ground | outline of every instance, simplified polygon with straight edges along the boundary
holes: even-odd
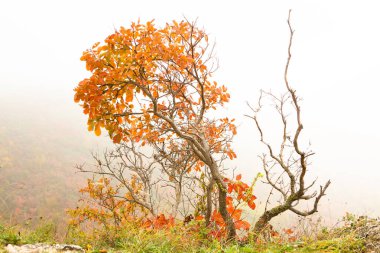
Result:
[[[181,227],[174,227],[168,230],[152,231],[147,231],[143,229],[130,228],[118,232],[116,237],[108,236],[100,231],[96,234],[87,234],[79,231],[67,233],[63,238],[58,239],[54,225],[51,223],[46,223],[29,230],[16,226],[12,227],[6,226],[0,226],[0,240],[1,248],[0,252],[5,252],[5,245],[10,244],[19,245],[40,243],[42,242],[52,244],[59,242],[64,243],[72,243],[80,245],[87,253],[124,252],[189,252],[223,252],[228,253],[239,252],[254,253],[258,252],[269,253],[281,253],[292,252],[296,253],[317,252],[345,253],[356,252],[380,252],[380,221],[377,219],[370,219],[366,217],[357,217],[347,215],[343,221],[343,225],[336,228],[321,228],[313,237],[307,236],[287,237],[279,235],[269,238],[266,242],[258,240],[255,241],[248,239],[243,242],[237,242],[231,243],[221,242],[206,235],[202,235],[203,231],[197,231],[197,234],[190,234]]]

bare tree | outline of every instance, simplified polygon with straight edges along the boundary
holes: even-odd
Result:
[[[205,218],[207,228],[210,224],[212,209],[217,210],[218,206],[218,192],[215,186],[215,182],[212,177],[211,173],[205,168],[202,172],[200,176],[189,175],[190,180],[188,180],[188,184],[186,185],[187,191],[184,192],[184,195],[188,200],[190,204],[192,201],[192,207],[194,210],[194,216],[203,215]]]
[[[176,145],[172,142],[170,149],[166,149],[165,142],[153,144],[155,151],[154,158],[161,166],[161,170],[166,178],[161,179],[166,182],[165,185],[170,187],[174,189],[174,203],[172,203],[172,216],[176,218],[181,204],[184,186],[188,181],[189,177],[187,175],[191,170],[197,161],[195,158],[190,146],[185,144],[183,148]]]
[[[122,199],[135,204],[149,211],[151,215],[156,216],[166,208],[170,206],[170,213],[174,218],[178,218],[178,214],[182,214],[180,218],[184,218],[190,214],[196,212],[201,203],[203,198],[208,200],[203,203],[206,211],[203,213],[209,222],[212,210],[212,204],[216,202],[217,196],[212,196],[211,193],[215,188],[213,183],[206,187],[212,176],[206,166],[200,171],[195,171],[194,166],[197,160],[193,153],[191,148],[182,141],[182,144],[172,141],[168,142],[156,143],[144,148],[132,141],[119,144],[114,150],[107,150],[101,155],[94,153],[93,158],[96,164],[92,167],[78,164],[77,168],[80,172],[89,173],[96,177],[97,176],[105,177],[117,186],[118,192],[111,197],[118,199]],[[137,178],[137,182],[142,184],[142,190],[137,193],[131,183],[131,177]],[[127,192],[128,198],[125,197]]]
[[[149,211],[153,215],[155,216],[157,207],[155,196],[157,196],[157,190],[155,186],[157,185],[158,181],[153,179],[154,171],[158,165],[154,159],[150,156],[140,152],[133,142],[128,143],[123,143],[117,146],[115,150],[105,151],[102,156],[93,153],[93,157],[96,163],[94,168],[88,168],[83,165],[78,165],[77,168],[80,172],[89,173],[106,177],[113,180],[117,184],[121,185],[130,198],[126,198],[124,193],[113,197],[122,199],[135,204]],[[140,194],[137,194],[130,184],[130,178],[132,174],[136,176],[139,183],[142,183],[143,188]]]
[[[191,147],[187,144],[183,142],[181,146],[171,140],[170,144],[164,142],[154,144],[155,153],[154,158],[161,165],[161,169],[165,178],[160,179],[165,182],[164,186],[168,186],[174,189],[174,203],[172,203],[172,213],[173,217],[177,217],[177,213],[181,213],[184,219],[189,215],[188,210],[193,211],[195,216],[199,214],[206,216],[205,217],[207,227],[210,223],[213,206],[217,206],[217,202],[218,198],[214,180],[207,166],[204,166],[201,171],[194,171],[194,165],[196,164],[197,160],[193,153]],[[222,164],[224,160],[228,158],[228,156],[224,154],[219,156],[217,162],[223,174]],[[187,209],[187,211],[179,209],[182,202],[182,209]],[[190,206],[192,208],[185,208],[185,205]],[[166,148],[169,144],[171,148]]]
[[[278,97],[271,92],[261,91],[258,106],[254,108],[250,106],[254,115],[246,115],[254,120],[255,124],[260,136],[260,141],[265,145],[267,152],[261,155],[260,157],[265,174],[266,181],[272,188],[264,212],[260,217],[255,225],[254,230],[256,235],[262,232],[266,227],[271,219],[288,210],[300,216],[308,216],[318,211],[318,206],[320,199],[324,196],[326,191],[330,184],[330,180],[325,183],[324,186],[320,186],[320,190],[310,192],[316,181],[316,179],[309,184],[305,183],[305,177],[308,171],[309,164],[308,159],[314,154],[309,148],[304,149],[300,147],[299,140],[303,127],[301,116],[300,99],[295,90],[290,85],[288,81],[288,71],[292,55],[291,50],[294,31],[290,22],[291,11],[289,11],[289,15],[287,20],[290,32],[290,36],[288,48],[288,56],[285,68],[284,77],[286,92]],[[276,111],[279,115],[282,126],[282,139],[279,145],[279,152],[277,155],[273,144],[268,141],[258,117],[258,115],[263,107],[262,99],[268,98],[272,100]],[[268,204],[274,190],[281,195],[281,199],[277,205],[268,210]],[[299,210],[299,204],[303,201],[313,201],[313,207],[309,210],[303,211]],[[287,112],[288,107],[295,112],[295,122],[291,121]],[[291,129],[293,122],[295,127]]]

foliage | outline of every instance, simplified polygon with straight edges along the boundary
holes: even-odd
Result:
[[[110,179],[103,177],[97,180],[88,179],[87,186],[81,189],[80,191],[83,197],[80,202],[82,202],[80,208],[79,206],[75,209],[70,209],[67,211],[71,219],[71,225],[78,225],[87,221],[91,223],[94,222],[107,228],[112,225],[112,226],[117,227],[121,226],[130,219],[135,219],[139,217],[143,217],[147,214],[146,210],[132,202],[132,198],[129,192],[124,195],[123,198],[118,198],[114,196],[122,195],[120,185],[113,186]],[[136,177],[132,175],[132,179],[128,182],[135,194],[139,194],[142,186],[136,181]]]
[[[194,130],[188,123],[199,121],[198,111],[203,110],[202,114],[211,109],[215,109],[229,100],[229,95],[225,86],[220,86],[214,81],[209,81],[211,73],[207,66],[209,58],[207,54],[208,38],[204,31],[198,29],[191,23],[184,21],[179,23],[175,21],[158,30],[151,20],[145,24],[133,23],[129,29],[122,27],[113,34],[107,37],[104,44],[97,43],[83,54],[81,60],[85,61],[87,70],[91,71],[92,76],[81,81],[75,91],[75,102],[82,102],[84,113],[88,115],[88,128],[100,136],[101,128],[105,128],[112,139],[117,143],[131,139],[138,141],[142,139],[153,143],[174,137],[172,128],[181,128],[181,132],[194,135]],[[213,122],[209,121],[208,128],[204,131],[210,144],[216,152],[228,152],[231,157],[235,156],[229,148],[222,150],[222,143],[218,143],[225,127],[235,133],[235,127],[226,117]]]
[[[77,233],[77,237],[81,237],[83,233],[92,233],[95,237],[100,236],[104,236],[101,231],[106,231],[106,237],[100,240],[111,242],[117,239],[119,231],[127,225],[137,223],[141,225],[142,223],[142,218],[147,215],[147,210],[134,203],[129,192],[125,193],[122,199],[115,196],[122,195],[120,185],[113,186],[109,178],[103,177],[97,180],[88,179],[87,183],[87,187],[82,188],[80,191],[83,197],[80,202],[78,207],[74,209],[68,209],[67,212],[70,217],[70,233]],[[132,177],[129,183],[135,194],[138,194],[141,189],[141,185],[136,181],[136,177]]]
[[[186,225],[173,223],[173,219],[167,219],[164,215],[160,215],[153,219],[146,220],[140,223],[131,223],[125,224],[122,228],[118,229],[117,236],[113,237],[113,241],[109,240],[110,231],[106,231],[102,229],[87,231],[80,230],[79,227],[71,228],[66,242],[79,244],[88,249],[96,250],[113,248],[116,249],[123,249],[127,251],[148,252],[186,252],[190,245],[196,245],[207,244],[207,231],[197,222],[192,222]]]
[[[142,223],[142,227],[149,230],[156,229],[165,229],[173,227],[175,225],[175,221],[173,217],[166,218],[164,214],[160,214],[150,219],[148,218],[144,219],[144,222]]]
[[[18,245],[21,241],[20,235],[16,232],[14,228],[9,227],[5,227],[1,225],[0,226],[0,243],[1,245],[14,244]]]
[[[244,220],[242,216],[243,210],[242,208],[244,204],[248,205],[250,209],[254,210],[256,207],[254,200],[257,198],[253,194],[254,181],[250,187],[245,183],[241,181],[242,176],[240,174],[236,176],[236,180],[233,180],[226,178],[224,180],[227,184],[228,195],[226,199],[227,205],[227,210],[232,218],[234,223],[237,230],[242,230],[247,232],[250,229],[251,225],[250,223]],[[226,236],[226,226],[224,221],[220,213],[215,209],[211,217],[211,221],[214,223],[214,227],[211,233],[214,237],[220,239]]]
[[[55,241],[57,233],[57,226],[52,222],[49,222],[41,224],[34,229],[23,236],[24,243],[40,243],[44,242],[51,243]]]

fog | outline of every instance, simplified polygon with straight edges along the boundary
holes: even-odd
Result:
[[[74,164],[88,161],[90,150],[101,150],[110,144],[106,137],[96,137],[87,132],[85,118],[80,107],[73,102],[73,89],[79,81],[88,76],[83,62],[79,60],[82,52],[96,42],[101,41],[116,28],[128,25],[139,18],[143,21],[154,19],[156,24],[164,24],[174,19],[198,19],[198,24],[203,27],[216,42],[216,51],[220,66],[215,76],[218,82],[227,86],[231,94],[231,101],[220,114],[236,118],[239,129],[233,145],[239,158],[228,163],[228,167],[235,168],[250,181],[261,169],[257,157],[263,150],[254,123],[243,115],[251,112],[245,102],[256,103],[261,88],[278,92],[284,91],[283,73],[287,55],[288,29],[286,22],[288,10],[292,9],[292,24],[295,30],[292,59],[289,75],[291,84],[303,99],[301,103],[305,130],[302,135],[303,140],[311,141],[312,149],[316,154],[312,159],[310,180],[317,175],[320,185],[328,179],[332,181],[327,197],[321,202],[321,213],[326,219],[333,221],[348,212],[373,216],[380,216],[380,192],[378,186],[380,179],[380,119],[379,115],[380,69],[380,7],[376,1],[259,1],[93,1],[4,1],[0,3],[0,127],[7,129],[8,138],[21,133],[39,140],[46,139],[44,143],[59,145],[56,153],[51,152],[47,159],[54,157],[65,160],[66,169],[74,172]],[[275,135],[280,122],[270,115],[263,115],[268,135]],[[260,202],[265,202],[267,189],[258,182],[256,193]],[[17,143],[16,147],[23,151],[23,145]],[[0,150],[7,151],[8,145]]]

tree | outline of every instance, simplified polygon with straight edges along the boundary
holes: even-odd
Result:
[[[305,179],[308,169],[309,164],[308,160],[314,153],[308,149],[302,149],[299,140],[303,127],[301,116],[300,99],[296,93],[296,90],[291,87],[288,80],[288,71],[291,59],[291,49],[294,32],[290,22],[290,17],[291,11],[289,11],[288,24],[290,32],[290,36],[288,48],[288,57],[285,69],[284,78],[286,88],[286,92],[278,97],[271,92],[261,91],[259,100],[256,108],[251,107],[253,114],[247,116],[253,119],[260,135],[260,139],[268,151],[260,156],[265,174],[266,182],[273,188],[268,198],[267,203],[268,204],[273,191],[277,191],[281,197],[280,204],[268,210],[266,205],[264,213],[260,217],[254,227],[254,233],[259,234],[266,227],[271,219],[288,210],[300,216],[307,216],[317,212],[320,199],[324,196],[326,191],[330,184],[330,180],[326,182],[324,186],[320,186],[320,191],[309,192],[317,181],[315,180],[307,186]],[[282,125],[282,139],[278,148],[279,154],[275,154],[276,151],[273,145],[267,141],[266,136],[258,118],[258,116],[263,106],[263,100],[267,98],[271,99],[278,114]],[[301,201],[309,201],[313,199],[313,208],[306,211],[302,211],[297,208]],[[295,111],[295,122],[290,122],[287,109]],[[291,123],[295,125],[295,129],[291,131]]]
[[[112,35],[108,36],[103,44],[97,43],[90,49],[84,52],[81,59],[86,62],[87,70],[91,71],[91,76],[81,81],[75,89],[75,101],[80,103],[88,117],[88,129],[100,136],[102,128],[106,129],[110,137],[115,143],[126,142],[131,140],[145,144],[162,143],[168,141],[175,141],[177,146],[189,146],[196,160],[195,170],[206,164],[218,189],[218,206],[220,214],[227,225],[228,238],[234,238],[236,234],[234,223],[227,210],[227,187],[217,163],[219,154],[227,154],[231,160],[236,157],[230,145],[231,138],[237,131],[232,119],[224,118],[213,118],[211,113],[229,101],[229,94],[226,88],[211,80],[211,76],[217,65],[213,53],[213,47],[209,44],[207,35],[204,31],[196,27],[196,23],[185,21],[178,23],[174,21],[162,28],[156,28],[152,20],[145,24],[133,23],[129,29],[122,27]]]

